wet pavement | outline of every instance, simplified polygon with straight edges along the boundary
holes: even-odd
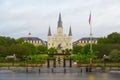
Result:
[[[84,67],[83,69],[82,67],[82,71],[81,72],[81,68],[75,69],[77,68],[66,68],[66,70],[65,70],[66,72],[64,72],[64,68],[42,68],[40,69],[39,67],[37,68],[29,68],[28,73],[26,72],[25,71],[26,68],[22,68],[23,67],[19,68],[9,68],[11,69],[4,68],[0,69],[0,80],[120,80],[120,74],[107,72],[86,72]],[[40,70],[39,72],[39,68]]]

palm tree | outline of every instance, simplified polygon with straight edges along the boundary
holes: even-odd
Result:
[[[70,55],[72,53],[72,49],[65,49],[65,53],[66,55]]]
[[[55,48],[51,48],[49,49],[48,50],[48,54],[56,54],[57,53],[57,49]]]

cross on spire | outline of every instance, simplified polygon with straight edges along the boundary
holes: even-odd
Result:
[[[58,25],[58,27],[63,27],[62,24],[61,13],[59,13]]]

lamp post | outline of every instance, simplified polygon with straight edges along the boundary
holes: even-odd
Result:
[[[60,68],[60,61],[61,61],[59,56],[58,59],[58,63]]]
[[[106,68],[106,61],[107,57],[104,53],[103,59],[104,63],[104,71]]]

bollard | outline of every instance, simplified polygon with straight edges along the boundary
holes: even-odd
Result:
[[[88,72],[88,67],[86,65],[86,72]]]
[[[53,68],[52,67],[52,72],[54,72]]]
[[[28,68],[27,66],[26,71],[28,74]]]
[[[82,72],[82,67],[81,69],[81,74]]]
[[[90,73],[92,68],[90,67],[89,67],[89,71]]]
[[[64,67],[64,73],[66,73],[66,69]]]
[[[39,70],[39,74],[41,72],[40,68]]]

